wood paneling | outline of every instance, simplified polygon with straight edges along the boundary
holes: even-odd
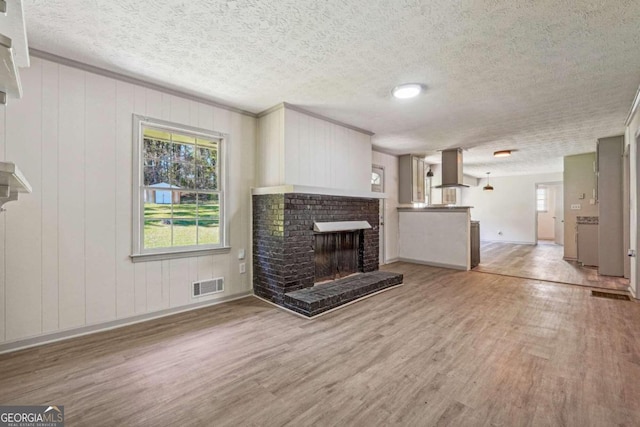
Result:
[[[59,271],[58,222],[59,214],[58,207],[59,185],[58,180],[59,158],[58,135],[59,75],[57,65],[43,60],[42,83],[42,128],[43,132],[42,147],[42,259],[42,333],[56,331],[59,327]]]
[[[0,342],[6,342],[152,312],[218,298],[221,294],[192,300],[189,293],[191,281],[224,276],[227,296],[246,291],[250,287],[248,276],[239,274],[236,252],[241,247],[249,252],[249,188],[254,185],[255,119],[175,96],[35,58],[32,67],[23,70],[24,97],[0,108],[0,158],[16,161],[34,187],[34,193],[8,205],[8,213],[0,215]],[[229,254],[133,264],[129,258],[132,244],[132,114],[140,114],[231,134],[228,149],[229,184],[226,202],[232,230],[230,243],[235,251]]]
[[[297,185],[370,191],[370,164],[361,160],[371,158],[371,145],[370,136],[327,121],[285,108],[281,108],[259,119],[259,138],[257,150],[258,159],[263,159],[258,166],[258,186]]]
[[[640,425],[640,337],[635,330],[640,320],[640,304],[590,297],[590,289],[472,272],[460,272],[396,262],[383,269],[404,274],[404,285],[371,297],[311,321],[294,316],[251,297],[245,299],[103,333],[0,356],[0,400],[3,404],[64,403],[68,425],[210,425],[223,426],[278,425],[521,426],[579,426]]]
[[[22,80],[25,90],[31,94],[11,103],[7,110],[6,127],[6,157],[18,165],[32,185],[34,193],[21,196],[19,202],[12,202],[9,209],[4,214],[8,222],[5,241],[6,247],[11,249],[5,252],[6,284],[5,294],[6,326],[6,340],[12,340],[20,337],[40,334],[42,330],[42,182],[42,146],[43,142],[42,123],[42,60],[34,60],[28,73],[24,73]],[[29,117],[29,126],[21,125],[25,117]]]
[[[85,264],[91,267],[86,269],[86,324],[96,324],[116,319],[116,194],[114,190],[116,183],[116,171],[114,167],[116,161],[116,81],[88,73],[86,77],[85,112],[86,116],[85,133]]]
[[[60,329],[66,329],[85,325],[86,318],[85,309],[86,280],[85,271],[85,186],[85,136],[84,131],[86,122],[85,111],[85,85],[86,72],[64,66],[59,66],[60,73],[59,80],[60,89],[59,112],[59,160],[62,166],[59,170],[59,194],[58,198],[59,232],[58,248],[60,254],[64,254],[59,261]]]
[[[259,161],[257,164],[257,186],[263,187],[280,185],[284,183],[284,113],[284,109],[280,109],[260,118],[258,122],[259,133],[256,148],[256,156]]]
[[[115,181],[116,249],[116,318],[124,318],[135,314],[135,271],[134,266],[129,260],[131,249],[132,223],[132,174],[118,172],[125,171],[132,166],[132,148],[129,142],[132,137],[132,118],[131,111],[135,111],[135,86],[122,82],[116,82],[116,140]]]
[[[286,109],[284,122],[285,130],[284,154],[285,174],[283,183],[321,187],[349,189],[364,191],[370,191],[370,164],[361,160],[371,158],[371,145],[370,136],[327,121],[306,115],[297,111]]]

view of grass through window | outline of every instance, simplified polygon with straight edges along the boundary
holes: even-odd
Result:
[[[218,187],[219,167],[218,163],[219,141],[212,138],[204,138],[150,127],[144,129],[143,161],[144,171],[143,193],[144,213],[143,245],[145,249],[152,249],[204,245],[216,245],[220,243],[220,191]]]

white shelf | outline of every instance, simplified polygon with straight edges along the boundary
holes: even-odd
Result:
[[[4,66],[0,68],[0,92],[3,92],[9,96],[18,99],[22,97],[22,88],[18,70],[15,64],[11,38],[10,39],[0,34],[0,60]],[[6,103],[6,99],[0,103]]]
[[[18,200],[19,193],[32,193],[32,188],[22,173],[13,162],[0,162],[0,210],[5,203]]]

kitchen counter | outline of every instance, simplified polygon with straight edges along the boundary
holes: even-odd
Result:
[[[467,270],[471,269],[471,231],[470,212],[471,206],[432,206],[421,208],[410,208],[404,207],[398,208],[399,218],[399,259],[403,261],[417,263],[439,267]]]

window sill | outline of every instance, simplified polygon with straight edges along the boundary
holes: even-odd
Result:
[[[221,248],[205,249],[198,249],[175,252],[166,252],[143,254],[132,254],[130,257],[133,263],[164,260],[186,258],[210,255],[227,254],[231,252],[231,247],[219,247]]]

